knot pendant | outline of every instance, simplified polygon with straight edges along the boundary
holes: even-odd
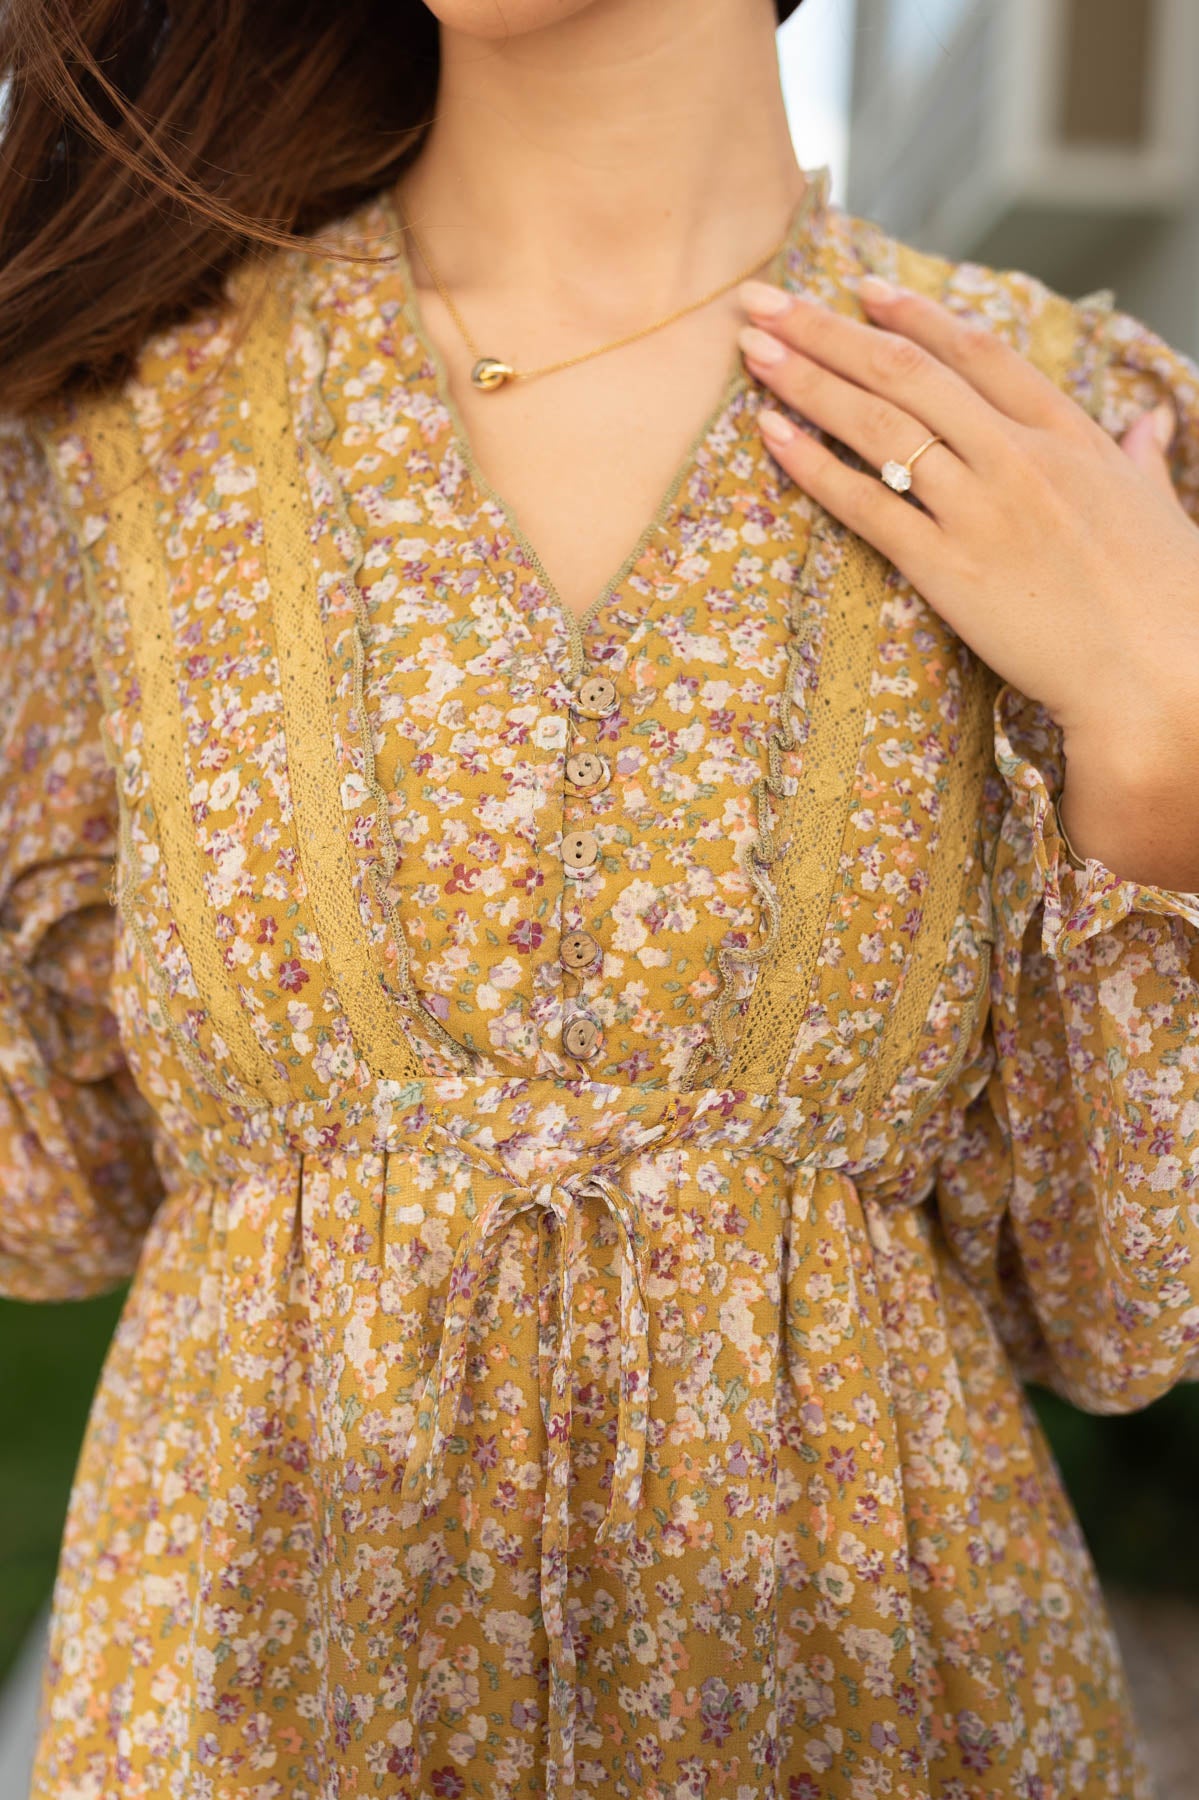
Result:
[[[478,359],[472,368],[470,378],[473,385],[480,390],[487,391],[498,389],[515,376],[515,371],[511,366],[496,358],[485,356]]]

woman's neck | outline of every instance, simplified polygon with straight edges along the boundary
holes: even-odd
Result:
[[[399,185],[403,206],[429,243],[444,278],[459,297],[477,294],[493,306],[507,293],[540,295],[543,303],[638,319],[683,303],[773,248],[803,190],[779,87],[772,0],[594,0],[582,10],[540,29],[491,40],[443,29],[441,82],[436,119],[418,160]]]

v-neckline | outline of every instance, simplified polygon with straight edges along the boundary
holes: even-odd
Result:
[[[547,600],[567,631],[572,679],[578,679],[586,660],[584,635],[601,609],[623,583],[663,524],[693,469],[699,453],[738,393],[752,383],[737,345],[719,395],[688,444],[655,509],[629,552],[581,614],[566,604],[509,502],[490,482],[477,461],[469,435],[451,391],[448,374],[442,355],[428,332],[420,306],[402,218],[391,189],[381,196],[396,242],[394,262],[402,290],[402,311],[408,326],[433,370],[437,397],[449,419],[454,446],[478,495],[502,514],[512,538],[543,587]],[[828,163],[801,169],[806,184],[791,217],[784,239],[766,270],[765,279],[777,283],[785,276],[802,227],[821,212],[827,200],[831,173]]]

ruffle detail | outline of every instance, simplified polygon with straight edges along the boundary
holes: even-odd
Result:
[[[739,855],[740,866],[761,904],[765,924],[757,942],[747,947],[722,945],[716,956],[718,984],[709,1015],[710,1043],[699,1044],[681,1084],[689,1089],[705,1059],[713,1055],[720,1068],[728,1070],[736,1047],[729,1036],[733,1013],[745,1002],[753,970],[768,960],[774,951],[782,921],[782,909],[771,870],[789,851],[790,843],[778,841],[781,808],[776,804],[795,795],[795,779],[786,775],[783,761],[801,744],[794,728],[801,679],[814,624],[813,611],[822,612],[844,550],[845,530],[832,516],[824,512],[814,523],[788,615],[787,664],[777,703],[776,722],[767,736],[767,768],[750,789],[758,829]]]
[[[1177,917],[1199,931],[1199,894],[1175,891],[1120,877],[1097,859],[1087,858],[1079,868],[1072,861],[1059,823],[1056,804],[1064,784],[1064,763],[1059,729],[1042,706],[1006,683],[997,694],[994,706],[995,760],[1012,797],[1012,810],[1003,830],[1022,829],[1030,835],[1029,860],[1043,904],[1042,949],[1057,960],[1100,933],[1112,930],[1133,913],[1146,913]]]
[[[0,1135],[5,1145],[5,1194],[0,1220],[0,1295],[27,1301],[59,1301],[84,1298],[110,1289],[131,1276],[160,1191],[149,1142],[110,1016],[97,1010],[88,1019],[82,1006],[68,1007],[46,989],[18,950],[15,934],[0,930]],[[97,955],[97,942],[81,944],[76,967]]]
[[[329,536],[343,562],[341,580],[352,606],[352,713],[362,759],[362,781],[371,799],[378,852],[368,860],[368,877],[394,946],[397,965],[390,985],[403,1019],[419,1021],[415,1032],[427,1033],[456,1068],[474,1069],[480,1061],[475,1054],[452,1036],[422,1001],[412,980],[406,937],[392,900],[392,886],[399,863],[399,852],[391,824],[389,802],[377,775],[377,754],[365,692],[366,666],[370,640],[370,618],[359,580],[365,554],[361,536],[352,519],[340,479],[324,448],[336,428],[322,391],[329,350],[328,334],[311,304],[304,276],[296,284],[295,311],[309,343],[302,393],[294,414],[303,452],[315,466],[329,502],[333,523]],[[423,1061],[429,1052],[413,1033],[413,1048]]]

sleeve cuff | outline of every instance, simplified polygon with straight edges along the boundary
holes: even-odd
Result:
[[[1199,895],[1150,886],[1120,877],[1095,858],[1080,859],[1070,851],[1057,809],[1065,778],[1059,730],[1044,708],[1005,683],[996,696],[994,707],[995,761],[1012,797],[1008,820],[1026,837],[1034,882],[1043,900],[1043,951],[1058,959],[1087,940],[1113,928],[1134,912],[1178,917],[1199,932]]]

